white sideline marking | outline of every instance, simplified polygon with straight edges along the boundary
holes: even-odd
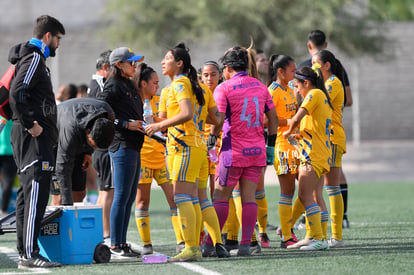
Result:
[[[181,262],[183,263],[172,263],[181,266],[191,271],[196,272],[200,274],[207,275],[221,275],[221,273],[218,273],[211,270],[206,269],[198,265],[191,263]],[[132,251],[133,250],[137,250],[140,251],[144,248],[143,247],[132,242],[130,242]],[[156,253],[156,251],[153,252]]]
[[[4,275],[3,274],[11,275],[30,274],[40,274],[51,273],[51,270],[43,268],[38,268],[34,269],[26,269],[25,271],[19,272],[6,272],[0,274]],[[19,257],[18,253],[14,250],[10,248],[6,247],[0,247],[0,253],[4,254],[13,261],[17,263],[19,258]]]
[[[221,275],[221,273],[215,272],[204,268],[195,264],[184,262],[180,262],[182,263],[175,263],[173,264],[181,266],[191,271],[196,272],[200,274],[207,275]]]
[[[403,222],[350,222],[350,226],[354,226],[353,225],[360,227],[370,225],[405,225],[414,225],[414,222],[409,221],[405,221]]]

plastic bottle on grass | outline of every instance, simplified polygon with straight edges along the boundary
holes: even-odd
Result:
[[[159,253],[157,254],[143,255],[142,258],[142,263],[146,264],[161,263],[165,263],[168,261],[168,257],[167,255],[159,254]]]

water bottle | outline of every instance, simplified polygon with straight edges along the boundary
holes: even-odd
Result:
[[[208,150],[208,153],[210,161],[216,163],[218,160],[217,152],[216,147],[211,148],[213,149]]]
[[[152,108],[151,104],[150,104],[148,99],[145,99],[145,101],[143,107],[143,119],[147,126],[148,125],[153,123],[153,115]]]
[[[166,263],[168,260],[168,256],[161,254],[157,254],[143,255],[142,258],[142,263],[146,264],[159,263]]]

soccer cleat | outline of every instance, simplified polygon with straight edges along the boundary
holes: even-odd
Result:
[[[292,245],[289,245],[285,248],[290,249],[297,249],[303,246],[305,246],[309,245],[312,240],[313,239],[309,239],[305,238],[306,239],[303,239]]]
[[[148,245],[144,245],[142,251],[142,255],[146,255],[153,254],[153,249],[152,244],[146,244]]]
[[[283,241],[281,241],[280,248],[288,248],[286,247],[294,245],[298,242],[296,241],[291,238],[292,239],[290,239],[286,241],[281,240]]]
[[[295,242],[295,243],[299,241],[294,233],[293,229],[291,229],[291,240],[292,238]],[[282,232],[280,227],[276,230],[276,234],[280,236],[281,238],[282,236]]]
[[[298,242],[299,241],[294,232],[292,228],[291,230],[291,239],[292,239],[296,242]]]
[[[256,241],[255,242],[251,242],[250,245],[250,249],[251,255],[256,255],[261,254],[261,248],[260,244]]]
[[[271,247],[270,242],[270,241],[267,234],[265,233],[259,233],[259,239],[262,247],[265,248],[269,248]]]
[[[250,244],[242,244],[244,245],[240,245],[238,249],[237,256],[249,256],[251,255],[251,251]]]
[[[328,242],[329,248],[340,248],[344,247],[344,241],[342,240],[338,240],[334,238],[331,238]]]
[[[349,228],[350,224],[349,226],[349,222],[346,216],[345,215],[343,219],[343,223],[342,227],[345,228]]]
[[[235,250],[239,248],[239,246],[238,241],[232,240],[228,240],[228,238],[225,242],[225,246],[226,250],[230,252],[231,250]]]
[[[181,252],[175,256],[169,259],[168,262],[184,262],[195,261],[199,261],[202,259],[202,255],[198,247],[194,246],[195,247],[188,247],[186,248]]]
[[[185,242],[183,241],[179,243],[176,245],[176,252],[178,252],[178,253],[183,251],[185,248]]]
[[[40,255],[36,255],[35,257],[30,258],[20,257],[18,263],[18,269],[27,269],[46,268],[53,268],[60,267],[63,265],[61,264],[56,262],[52,262],[45,258]]]
[[[204,244],[202,247],[202,256],[205,257],[216,257],[217,255],[215,247],[212,245]]]
[[[216,253],[217,257],[222,258],[230,257],[230,253],[227,250],[224,245],[220,243],[216,243],[215,248]]]
[[[319,240],[313,239],[309,244],[305,246],[301,246],[300,249],[301,250],[306,251],[323,250],[329,249],[329,246],[326,240],[325,239],[321,240]]]

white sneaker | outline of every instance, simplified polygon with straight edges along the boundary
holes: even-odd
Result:
[[[338,240],[334,238],[331,238],[328,242],[329,248],[340,248],[344,247],[344,241],[342,240]]]
[[[298,249],[302,247],[302,246],[306,246],[310,244],[312,240],[313,239],[309,239],[305,238],[306,239],[303,239],[292,245],[287,246],[286,248],[289,249]]]
[[[307,251],[322,250],[329,249],[328,243],[324,238],[322,241],[313,239],[307,246],[304,246],[300,247],[300,250]]]

